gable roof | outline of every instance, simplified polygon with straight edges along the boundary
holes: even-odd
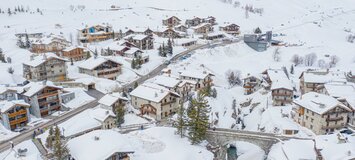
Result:
[[[294,103],[308,109],[321,115],[334,108],[339,106],[349,111],[350,111],[350,109],[344,105],[342,104],[336,99],[332,97],[327,95],[321,94],[314,92],[309,92],[294,100]]]
[[[13,107],[17,105],[23,106],[26,107],[30,107],[30,105],[23,100],[16,100],[10,101],[4,100],[6,101],[0,101],[0,113],[4,113],[6,112]]]
[[[78,46],[69,46],[71,47],[67,47],[62,51],[67,52],[68,52],[78,48],[83,49],[84,49],[84,47]]]
[[[205,79],[207,76],[212,75],[213,77],[213,74],[209,72],[205,71],[197,70],[183,70],[182,72],[181,70],[180,76],[190,77],[200,79]]]
[[[278,89],[282,89],[282,88],[293,91],[293,87],[291,83],[291,82],[285,73],[282,69],[269,69],[268,68],[267,73],[272,83],[271,86],[271,90]]]
[[[157,75],[159,76],[154,77],[151,82],[152,82],[159,85],[169,88],[172,88],[177,86],[181,81],[176,78],[163,75]]]
[[[83,63],[77,66],[80,68],[91,70],[92,70],[98,66],[106,62],[110,61],[120,65],[122,64],[112,59],[108,58],[101,57],[97,57],[97,58],[92,57],[90,58]]]
[[[127,101],[128,101],[128,99],[124,97],[121,96],[120,93],[115,93],[111,94],[107,94],[101,98],[98,102],[99,103],[107,106],[111,106],[120,99]]]
[[[140,85],[129,94],[132,96],[138,97],[140,98],[158,103],[164,98],[168,95],[171,94],[175,96],[180,97],[179,93],[173,92],[162,86],[150,82],[146,82],[146,83]]]
[[[96,120],[102,123],[109,117],[116,117],[116,115],[111,111],[113,110],[110,110],[98,107],[99,108],[95,108],[91,111],[93,112],[90,112],[90,116]]]
[[[8,91],[18,92],[14,89],[8,88],[9,87],[0,86],[0,94],[2,94]]]
[[[68,141],[68,146],[71,156],[78,160],[103,160],[109,158],[113,153],[118,152],[133,152],[134,150],[132,147],[128,137],[116,131],[112,130],[97,130],[90,132],[81,136],[74,138]],[[99,139],[95,139],[96,136]]]
[[[33,57],[33,60],[31,60],[23,62],[23,64],[28,65],[34,67],[36,67],[52,59],[55,59],[63,61],[68,61],[68,60],[57,56],[56,54],[48,52],[49,53],[44,53],[40,55],[36,56]]]
[[[46,84],[43,84],[43,82],[32,82],[23,87],[25,91],[24,96],[30,97],[37,93],[43,89],[47,87],[51,87],[59,89],[62,89],[62,87],[53,85],[52,82],[47,81]]]

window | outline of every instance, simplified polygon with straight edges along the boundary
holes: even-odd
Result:
[[[311,122],[313,123],[313,120],[315,119],[311,118]]]

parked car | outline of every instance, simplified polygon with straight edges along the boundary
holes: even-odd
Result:
[[[349,129],[342,129],[341,128],[340,133],[345,134],[346,134],[350,135],[354,133],[355,132]]]

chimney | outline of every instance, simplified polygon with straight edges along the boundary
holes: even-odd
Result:
[[[162,88],[160,91],[162,94],[164,92]]]
[[[45,80],[41,82],[43,83],[41,84],[46,85],[47,81]]]
[[[106,115],[110,114],[109,113],[109,111],[106,111]]]
[[[98,141],[100,138],[97,136],[95,136],[94,139],[96,141]]]
[[[158,95],[155,91],[155,97],[158,97]]]

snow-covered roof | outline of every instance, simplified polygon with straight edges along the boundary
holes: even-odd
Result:
[[[128,39],[132,38],[134,40],[144,40],[145,38],[149,38],[150,36],[149,35],[139,34],[132,34],[134,35],[129,35],[125,37],[124,38],[124,39]]]
[[[283,70],[279,69],[268,69],[267,72],[268,75],[271,81],[272,81],[271,90],[284,88],[292,91],[293,90],[293,86],[292,86],[291,82]]]
[[[280,108],[276,107],[270,107],[265,110],[266,111],[262,113],[261,123],[261,127],[265,127],[266,131],[269,132],[273,132],[275,127],[279,128],[281,130],[279,131],[288,130],[299,130],[299,128],[297,124],[294,121],[287,117],[282,117],[282,114],[288,114],[292,108],[291,106],[287,106],[287,107]]]
[[[56,54],[52,53],[48,52],[50,53],[44,53],[40,55],[36,56],[33,57],[33,60],[31,60],[23,62],[23,64],[28,65],[34,67],[36,67],[51,59],[56,59],[64,61],[66,61],[68,60],[57,56]]]
[[[212,75],[213,75],[213,74],[207,71],[195,70],[183,70],[182,72],[181,70],[180,76],[189,77],[200,79],[205,79],[207,76]]]
[[[332,82],[324,84],[324,86],[328,94],[333,97],[338,98],[342,98],[350,96],[354,96],[355,98],[355,84],[351,83]]]
[[[134,48],[131,48],[123,53],[131,55],[137,52],[139,52],[143,53],[143,51],[142,51],[138,48],[132,47]]]
[[[50,34],[41,38],[35,39],[34,40],[32,43],[33,44],[46,44],[46,45],[51,43],[54,42],[59,42],[63,41],[65,43],[70,43],[61,35]]]
[[[113,42],[106,46],[105,49],[108,49],[109,47],[110,50],[119,51],[123,50],[127,48],[126,46],[122,46],[121,43],[116,41],[117,42]]]
[[[2,86],[0,86],[0,94],[2,94],[8,91],[12,91],[16,92],[16,90],[6,87]]]
[[[269,154],[268,155],[268,159],[278,159],[287,160],[285,159],[294,160],[312,160],[316,159],[316,153],[314,149],[314,142],[311,140],[304,140],[293,139],[281,142],[280,142],[272,146],[272,147]]]
[[[101,98],[98,102],[99,103],[107,106],[111,106],[120,99],[127,101],[128,99],[124,97],[121,96],[120,93],[114,93],[112,94],[107,94]]]
[[[307,71],[302,73],[304,78],[304,82],[307,83],[326,83],[332,81],[346,81],[344,72],[334,71],[324,71],[319,70],[315,71]]]
[[[68,52],[75,49],[79,48],[84,49],[84,47],[78,46],[69,46],[71,47],[67,47],[62,51],[67,52]]]
[[[169,88],[173,88],[177,86],[181,81],[179,79],[172,77],[171,77],[164,75],[159,75],[155,77],[154,77],[151,82],[152,82],[159,85]]]
[[[202,27],[208,26],[212,26],[211,25],[210,23],[202,23],[198,25],[190,28],[194,29],[198,29]]]
[[[315,137],[316,144],[316,148],[321,150],[322,157],[327,160],[331,160],[335,159],[340,160],[344,160],[355,159],[355,152],[354,154],[355,148],[354,141],[351,141],[345,142],[347,137],[342,134],[338,133],[336,134],[324,135],[320,135]],[[344,140],[343,141],[343,142],[340,141]]]
[[[62,89],[62,87],[54,85],[52,82],[48,81],[45,83],[47,84],[43,84],[43,82],[32,82],[23,87],[25,91],[26,92],[22,95],[29,97],[33,96],[35,94],[43,89],[47,87],[51,87],[55,88]]]
[[[350,111],[351,110],[342,104],[336,99],[332,97],[327,95],[321,94],[314,92],[309,92],[294,100],[294,103],[308,109],[321,115],[334,108],[338,106]]]
[[[16,100],[10,101],[4,100],[6,101],[0,101],[0,113],[3,113],[7,111],[16,105],[27,106],[25,107],[30,107],[30,105],[23,100]]]
[[[71,156],[77,160],[101,160],[106,159],[116,152],[133,152],[134,150],[131,145],[126,136],[121,134],[116,131],[110,130],[96,130],[70,140],[69,139],[68,145],[67,143]]]
[[[109,117],[116,117],[116,116],[112,111],[112,110],[105,109],[100,107],[96,107],[98,108],[94,108],[92,111],[91,113],[90,111],[90,116],[96,120],[97,120],[102,123]]]
[[[143,83],[145,84],[140,85],[129,94],[132,96],[138,97],[140,98],[151,101],[159,103],[160,101],[168,95],[171,94],[177,96],[179,96],[180,95],[176,93],[171,91],[164,87],[154,83],[149,82]]]
[[[96,58],[92,57],[90,58],[83,63],[77,66],[80,68],[89,69],[87,70],[92,70],[96,67],[108,61],[111,61],[121,65],[122,64],[110,58],[98,57]]]

